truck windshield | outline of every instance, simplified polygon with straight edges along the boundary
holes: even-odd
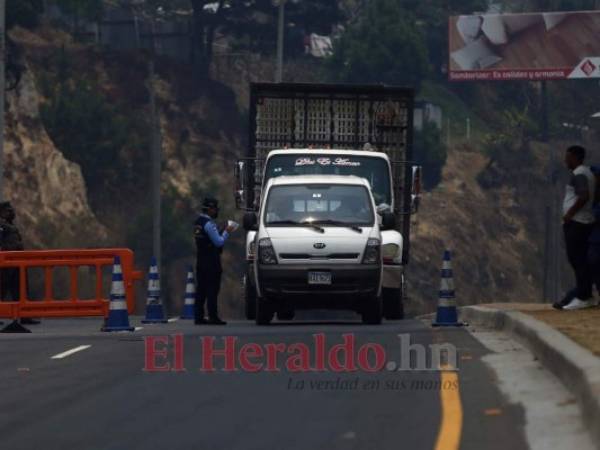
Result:
[[[267,165],[265,175],[265,183],[271,178],[280,176],[321,174],[328,175],[353,175],[367,179],[371,185],[374,198],[377,205],[386,204],[391,206],[391,192],[389,167],[386,160],[378,157],[360,156],[346,156],[340,157],[332,155],[321,155],[315,154],[303,155],[296,154],[292,155],[276,155],[270,158]]]
[[[304,185],[276,186],[271,189],[266,204],[264,219],[267,226],[305,226],[309,225],[338,226],[374,226],[374,213],[367,188],[363,186],[349,185],[334,185],[310,184]]]

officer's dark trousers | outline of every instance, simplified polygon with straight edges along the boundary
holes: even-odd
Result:
[[[218,304],[217,304],[221,281],[221,276],[222,272],[213,268],[204,268],[199,266],[196,273],[197,285],[195,308],[195,319],[197,321],[203,318],[205,309],[204,306],[207,302],[208,317],[213,319],[218,317]]]
[[[574,271],[576,280],[577,292],[577,297],[582,300],[588,300],[592,295],[592,273],[589,262],[588,255],[589,244],[588,241],[593,228],[593,224],[584,224],[573,221],[564,224],[563,227],[568,260]]]
[[[20,301],[20,289],[19,287],[20,273],[18,268],[9,268],[5,269],[0,269],[0,299],[4,301]]]

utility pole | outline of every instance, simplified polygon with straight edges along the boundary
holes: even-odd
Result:
[[[277,65],[276,69],[275,80],[277,83],[281,83],[283,78],[283,67],[284,45],[284,40],[285,10],[285,6],[286,0],[279,0],[274,3],[279,6],[278,23],[277,53]]]
[[[5,122],[4,118],[5,112],[5,76],[6,54],[6,0],[0,0],[0,201],[4,200],[4,194],[3,190],[4,180],[4,128]]]
[[[151,162],[152,168],[151,175],[152,185],[151,189],[152,195],[153,229],[153,254],[156,258],[159,269],[161,268],[161,175],[162,153],[162,142],[160,128],[160,120],[158,115],[156,106],[154,62],[152,58],[149,62],[149,78],[148,85],[150,97],[151,119],[152,153]]]
[[[471,139],[471,125],[470,118],[467,118],[466,121],[466,137],[467,141],[470,141]]]

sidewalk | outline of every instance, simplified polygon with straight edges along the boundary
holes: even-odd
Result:
[[[490,304],[461,307],[460,312],[461,320],[473,323],[472,331],[476,332],[478,326],[499,330],[505,332],[524,344],[547,369],[554,374],[575,397],[580,407],[585,424],[590,432],[596,446],[600,450],[600,379],[600,307],[577,311],[556,311],[546,304],[511,304]]]
[[[478,305],[484,307],[506,311],[519,311],[545,323],[562,333],[583,347],[600,357],[600,307],[596,307],[584,310],[574,311],[559,311],[552,308],[550,304],[516,303],[500,303],[496,304],[490,304]]]

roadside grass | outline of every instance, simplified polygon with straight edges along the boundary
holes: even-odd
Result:
[[[574,311],[540,310],[536,311],[526,310],[521,310],[521,312],[528,314],[536,319],[544,322],[561,332],[596,355],[600,357],[600,306],[590,309]]]

